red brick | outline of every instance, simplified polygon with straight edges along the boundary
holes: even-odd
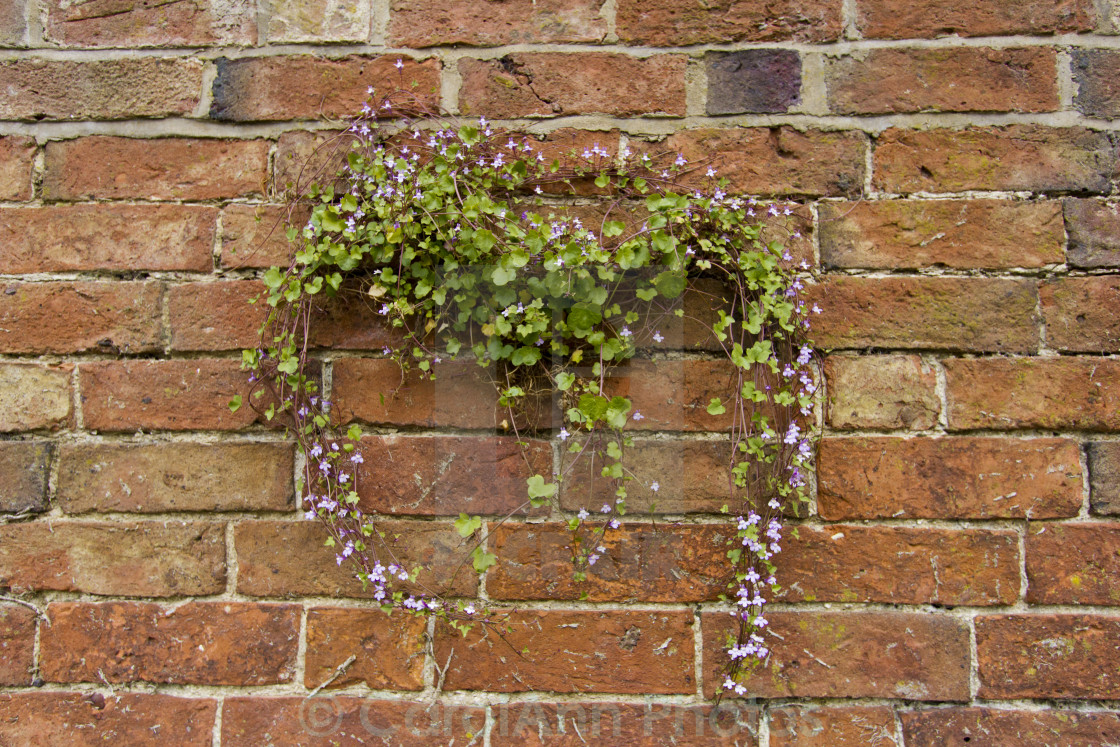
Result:
[[[244,0],[208,0],[187,5],[175,3],[141,3],[124,6],[111,0],[92,0],[72,5],[62,0],[50,0],[46,10],[46,27],[43,34],[49,42],[72,47],[160,47],[226,45],[253,45],[257,42],[255,6]]]
[[[1090,0],[1028,0],[1016,3],[1008,3],[1001,0],[986,0],[965,4],[950,0],[858,0],[856,26],[865,38],[923,38],[953,35],[968,36],[990,36],[1024,34],[1046,34],[1091,31],[1095,14]]]
[[[210,117],[217,120],[238,121],[343,118],[357,115],[369,96],[366,90],[371,86],[379,89],[405,81],[405,87],[417,82],[412,92],[431,106],[438,102],[440,63],[434,58],[422,62],[401,58],[408,63],[398,72],[394,66],[399,56],[351,56],[335,59],[309,55],[250,57],[232,60],[220,57],[216,62],[218,76],[214,83]]]
[[[1086,614],[1018,614],[975,617],[979,680],[978,697],[986,699],[1015,699],[1020,698],[1109,700],[1118,698],[1120,688],[1120,619]]]
[[[728,179],[730,192],[758,195],[818,195],[839,196],[860,194],[863,190],[865,167],[866,139],[861,133],[812,130],[799,131],[789,127],[681,130],[658,143],[646,144],[631,138],[631,147],[637,152],[647,151],[661,156],[654,162],[658,167],[669,166],[680,153],[691,164],[711,163],[717,166],[720,177]],[[680,177],[683,184],[699,187],[705,187],[704,171],[698,168]]]
[[[46,148],[46,172],[43,179],[43,196],[49,199],[123,198],[204,200],[255,196],[264,193],[269,143],[262,140],[232,140],[173,138],[144,139],[103,136],[91,136],[74,140],[50,142]]]
[[[462,114],[509,118],[532,116],[558,116],[597,113],[623,117],[655,113],[681,116],[685,114],[685,72],[688,59],[682,55],[658,55],[642,58],[606,53],[514,53],[494,60],[460,59],[458,69],[463,81],[459,93],[459,106]]]
[[[9,283],[0,297],[0,353],[63,353],[90,350],[125,353],[136,353],[157,350],[161,347],[161,307],[162,284],[153,282],[75,282],[21,283]]]
[[[288,265],[292,248],[287,239],[287,210],[284,206],[272,205],[248,205],[232,204],[223,209],[221,221],[221,265],[228,268],[263,268]],[[302,209],[297,208],[290,225],[299,227],[306,221],[306,215]]]
[[[378,609],[328,608],[311,608],[307,614],[307,640],[305,686],[312,689],[329,680],[342,665],[352,657],[357,657],[343,674],[332,681],[329,687],[335,688],[358,684],[377,690],[423,690],[427,623],[425,619],[399,611],[390,616]]]
[[[782,0],[764,5],[743,0],[720,0],[710,3],[693,0],[619,0],[617,12],[617,34],[624,43],[652,46],[681,46],[705,43],[724,43],[744,41],[790,41],[817,42],[837,40],[840,36],[842,28],[840,3],[833,0],[813,0],[798,2]]]
[[[486,723],[486,712],[480,707],[425,700],[377,700],[370,697],[333,696],[306,699],[302,697],[230,697],[223,702],[222,743],[225,747],[259,747],[263,745],[299,745],[309,747],[334,747],[341,744],[372,744],[375,740],[385,744],[408,746],[430,745],[434,743],[463,744],[477,743]]]
[[[823,314],[812,322],[815,344],[825,348],[891,348],[967,350],[989,352],[1035,352],[1041,343],[1035,283],[1028,280],[934,277],[889,277],[883,278],[831,277],[811,289],[809,297],[823,308]]]
[[[727,470],[731,454],[731,443],[726,440],[714,441],[638,439],[625,449],[624,460],[627,471],[635,479],[628,484],[627,509],[629,513],[677,514],[684,513],[720,513],[721,507],[731,502]],[[581,507],[593,511],[604,503],[613,503],[617,486],[614,481],[600,476],[602,464],[585,459],[566,475],[560,491],[561,506],[571,511],[578,511]],[[565,470],[573,457],[562,451]],[[658,483],[658,491],[651,490],[654,482]]]
[[[1112,712],[1083,712],[1062,708],[1048,708],[1044,710],[1014,710],[980,707],[966,708],[941,708],[899,713],[906,744],[939,745],[946,747],[963,747],[979,744],[997,744],[1003,747],[1034,747],[1038,745],[1064,745],[1068,747],[1092,747],[1120,741],[1120,714]]]
[[[511,2],[480,4],[463,0],[393,0],[390,7],[388,36],[392,45],[413,48],[450,45],[497,46],[514,44],[595,42],[603,40],[607,33],[607,26],[603,11],[604,0],[515,0]]]
[[[21,692],[0,694],[0,711],[7,715],[0,722],[0,742],[11,747],[36,747],[40,745],[66,745],[70,747],[91,747],[108,744],[147,744],[156,741],[184,747],[210,747],[217,705],[213,699],[178,697],[169,695],[120,693],[105,695],[99,692]]]
[[[70,388],[71,366],[43,366],[0,363],[0,422],[0,432],[9,432],[63,427],[70,424],[72,419],[72,405]]]
[[[0,5],[0,45],[7,47],[12,46],[17,47],[26,45],[27,31],[27,14],[24,0],[1,0]]]
[[[36,630],[36,616],[33,611],[20,605],[0,603],[0,685],[9,686],[24,686],[29,685],[34,664],[34,649]],[[3,736],[3,731],[5,719],[0,719],[0,736]],[[0,707],[4,703],[0,695]]]
[[[839,114],[862,114],[976,111],[1049,112],[1058,109],[1056,51],[1043,47],[1009,48],[956,47],[948,48],[873,49],[837,58],[826,58],[826,82],[830,111]]]
[[[855,707],[802,707],[792,706],[770,710],[769,734],[771,747],[861,747],[868,744],[877,747],[898,747],[901,743],[897,738],[894,710],[885,706]]]
[[[1024,358],[1020,359],[946,359],[943,364],[946,372],[950,430],[977,428],[1072,428],[1099,431],[1120,430],[1120,363],[1109,359],[1068,357],[1057,359]]]
[[[238,560],[238,592],[252,596],[287,597],[310,596],[337,596],[369,598],[373,592],[372,588],[363,589],[350,563],[337,564],[334,550],[324,546],[327,533],[317,521],[242,521],[235,526],[235,543]],[[415,564],[423,567],[417,582],[423,590],[445,591],[460,597],[476,593],[477,576],[469,566],[469,552],[474,545],[462,539],[450,524],[414,521],[389,521],[382,524],[386,545],[372,545],[373,552],[387,563],[390,555],[410,570]],[[418,588],[403,583],[405,589]]]
[[[52,625],[42,627],[40,647],[42,677],[49,682],[150,682],[155,683],[245,686],[286,683],[294,680],[299,632],[299,607],[294,605],[252,604],[233,602],[190,602],[174,607],[150,603],[109,602],[103,603],[64,602],[51,604],[47,610]]]
[[[58,462],[57,502],[68,513],[101,512],[132,512],[286,510],[292,508],[294,455],[291,445],[276,443],[236,443],[214,444],[175,443],[128,444],[114,443],[65,443],[60,446]]]
[[[1068,236],[1067,260],[1070,266],[1082,269],[1109,268],[1120,267],[1120,212],[1117,207],[1099,200],[1070,198],[1063,201],[1066,229]]]
[[[0,199],[25,201],[31,198],[33,161],[36,153],[36,145],[33,138],[20,136],[0,137]]]
[[[926,613],[812,611],[808,612],[774,612],[768,615],[769,629],[782,637],[768,636],[772,653],[770,666],[748,676],[745,682],[751,697],[796,697],[895,698],[923,701],[964,701],[969,699],[969,631],[963,620]],[[704,691],[708,698],[721,691],[727,659],[724,646],[728,634],[737,630],[734,620],[725,612],[703,615],[704,655]]]
[[[917,269],[942,266],[963,269],[1036,268],[1063,263],[1064,236],[1061,203],[1055,201],[1035,202],[1016,202],[999,200],[893,200],[889,201],[826,203],[819,204],[821,261],[825,267],[849,269]]]
[[[1120,347],[1120,277],[1096,277],[1057,278],[1040,282],[1041,307],[1046,326],[1046,338],[1048,347],[1067,352],[1117,352]]]
[[[727,746],[756,747],[758,742],[760,707],[753,705],[725,701],[715,705],[686,705],[652,701],[644,705],[617,703],[607,701],[550,703],[533,700],[529,701],[494,704],[491,708],[490,744],[496,747],[583,747],[587,744],[607,744],[640,747],[667,747],[683,744],[699,747]]]
[[[48,508],[49,470],[55,445],[44,441],[0,441],[0,514],[19,514],[25,512],[42,512]]]
[[[341,0],[279,0],[270,3],[267,32],[269,42],[273,44],[282,43],[318,42],[325,43],[354,42],[365,43],[370,40],[371,28],[371,14],[370,5],[366,3],[351,3]]]
[[[512,512],[528,512],[527,478],[535,474],[551,475],[552,462],[551,449],[545,441],[528,441],[523,448],[516,439],[507,437],[411,436],[366,436],[359,447],[365,461],[357,469],[357,490],[361,498],[360,508],[368,512],[402,515],[457,515],[462,512],[503,516]]]
[[[1106,191],[1117,166],[1116,148],[1104,133],[1078,128],[1052,128],[1036,125],[1012,125],[1003,127],[915,130],[889,129],[879,136],[874,155],[875,188],[890,192],[989,190],[1057,191]]]
[[[257,346],[261,338],[259,330],[271,308],[266,304],[267,296],[265,286],[257,280],[232,280],[228,281],[185,283],[172,286],[167,294],[172,348],[178,350],[238,350]]]
[[[706,114],[713,115],[752,113],[784,113],[801,102],[802,68],[800,54],[791,50],[769,49],[751,49],[735,52],[712,52],[704,55],[707,79]]]
[[[695,691],[693,629],[695,622],[692,612],[619,611],[615,612],[568,611],[522,611],[512,613],[501,627],[501,636],[477,626],[464,638],[443,625],[436,630],[435,659],[441,662],[451,659],[443,686],[450,690],[482,690],[494,692],[521,692],[530,691],[665,694],[677,693],[690,694]]]
[[[1075,604],[1120,605],[1120,591],[1115,582],[1120,570],[1120,523],[1082,523],[1070,524],[1032,523],[1028,529],[1026,543],[1026,570],[1028,579],[1027,602],[1037,604]]]
[[[827,418],[830,425],[840,429],[865,428],[926,430],[937,424],[941,406],[936,390],[936,375],[917,355],[861,356],[828,355],[824,365],[829,400]]]
[[[150,57],[108,60],[67,61],[26,58],[0,63],[0,83],[9,93],[0,104],[0,120],[47,120],[120,119],[179,116],[191,114],[198,105],[202,91],[203,63],[199,60],[184,58],[163,59]]]
[[[734,532],[734,525],[664,526],[628,525],[597,538],[607,549],[588,573],[588,582],[573,582],[573,539],[565,524],[492,524],[489,543],[499,562],[487,575],[487,594],[496,599],[535,600],[580,599],[583,593],[589,601],[697,602],[714,600],[726,591],[731,572],[726,560],[727,540]]]
[[[137,523],[37,522],[19,523],[0,527],[0,586],[29,591],[52,590],[128,596],[170,596],[215,594],[224,590],[226,573],[225,526],[217,523],[152,521]]]
[[[1120,515],[1120,442],[1095,442],[1087,444],[1088,465],[1090,474],[1090,502],[1092,513],[1099,515]]]
[[[346,156],[355,138],[347,132],[327,131],[292,131],[281,134],[277,141],[273,164],[272,179],[270,183],[270,194],[281,201],[289,199],[294,194],[305,195],[311,183],[330,184],[334,176],[346,165]],[[336,180],[335,184],[342,185],[342,180]],[[286,260],[277,264],[286,265]]]
[[[915,518],[935,519],[1050,518],[1077,516],[1082,503],[1082,475],[1079,444],[1071,440],[1046,438],[1018,439],[952,437],[944,438],[863,438],[823,439],[818,456],[818,513],[827,520]]]
[[[916,528],[831,525],[821,528],[797,527],[798,538],[786,537],[777,575],[785,591],[781,601],[862,602],[983,606],[1016,602],[1020,588],[1018,534],[1011,531],[975,530],[949,530]]]
[[[246,373],[240,370],[239,360],[136,360],[88,362],[80,365],[81,398],[86,427],[95,430],[114,431],[144,429],[188,430],[197,429],[232,430],[246,427],[257,418],[248,402],[235,412],[231,412],[228,405],[233,396],[247,392]]]
[[[1071,65],[1077,93],[1074,99],[1074,106],[1082,113],[1090,117],[1114,118],[1120,115],[1120,89],[1117,85],[1116,78],[1120,57],[1115,50],[1088,50],[1075,50],[1071,52]]]
[[[120,205],[99,204],[0,208],[0,244],[6,248],[0,259],[0,272],[11,274],[84,270],[170,270],[209,271],[212,266],[212,249],[215,237],[217,210],[211,207],[171,205]]]

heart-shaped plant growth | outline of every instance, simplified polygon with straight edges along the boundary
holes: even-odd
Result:
[[[510,514],[560,517],[569,528],[574,583],[592,584],[598,562],[627,513],[627,499],[639,485],[647,499],[660,485],[627,469],[630,432],[644,417],[611,371],[616,366],[681,366],[680,333],[703,323],[710,331],[709,349],[729,361],[725,392],[678,418],[664,417],[659,430],[683,430],[705,410],[726,431],[726,589],[722,597],[738,623],[738,635],[728,640],[725,688],[743,693],[742,673],[767,659],[765,602],[778,589],[773,559],[780,549],[783,514],[795,514],[802,500],[815,440],[815,358],[806,338],[811,310],[800,297],[804,278],[781,242],[767,242],[777,223],[788,233],[790,208],[729,194],[714,165],[637,141],[617,154],[595,146],[567,153],[523,131],[493,129],[485,120],[456,124],[402,87],[370,101],[345,134],[326,145],[346,160],[341,173],[317,174],[296,190],[289,215],[308,216],[287,229],[294,248],[289,266],[265,273],[269,311],[258,349],[244,351],[255,406],[290,429],[305,459],[299,493],[308,520],[321,523],[329,544],[384,609],[431,615],[464,632],[472,625],[500,625],[507,610],[491,602],[455,596],[447,573],[439,588],[395,556],[403,529],[360,501],[356,487],[362,427],[349,425],[323,396],[310,350],[313,324],[326,306],[357,297],[399,341],[382,351],[411,380],[433,380],[449,361],[473,361],[492,378],[508,436],[527,449],[527,434],[550,435],[560,457],[526,480],[523,504]],[[463,514],[453,524],[465,541],[461,573],[485,573],[497,560],[485,533],[505,520]]]

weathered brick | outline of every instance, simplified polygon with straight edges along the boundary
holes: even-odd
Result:
[[[283,266],[288,263],[292,246],[287,239],[287,208],[277,205],[246,205],[232,204],[223,209],[221,219],[221,263],[223,267],[238,269]],[[299,226],[306,222],[306,213],[297,207],[291,225]]]
[[[334,550],[324,546],[325,532],[316,521],[242,521],[235,526],[235,543],[239,565],[238,592],[253,596],[339,596],[369,598],[373,592],[372,588],[363,589],[349,563],[337,564]],[[475,593],[478,579],[474,571],[461,565],[474,545],[462,539],[450,524],[414,521],[398,521],[384,523],[385,548],[373,545],[372,552],[385,560],[388,552],[410,570],[415,565],[424,566],[417,583],[429,588],[463,597]],[[402,583],[403,588],[417,588]]]
[[[394,66],[398,56],[351,56],[335,59],[309,55],[253,57],[237,59],[220,58],[216,61],[217,77],[214,83],[210,117],[217,120],[234,121],[346,118],[357,114],[368,97],[368,87],[381,88],[401,80],[418,83],[413,93],[431,106],[437,102],[439,90],[440,62],[434,58],[421,62],[409,59],[400,72]]]
[[[40,650],[42,678],[50,682],[148,682],[157,683],[246,686],[284,683],[294,680],[299,632],[299,607],[292,605],[227,602],[190,602],[174,607],[151,603],[108,602],[104,603],[65,602],[52,604],[47,608],[51,624],[42,628]]]
[[[70,387],[71,366],[43,366],[0,363],[0,421],[0,432],[6,432],[56,428],[70,424],[72,417],[72,407]]]
[[[901,604],[982,605],[1011,604],[1020,597],[1018,534],[1012,531],[966,530],[831,525],[822,528],[798,527],[798,538],[785,538],[777,575],[785,590],[782,601],[853,602],[872,602]]]
[[[50,0],[46,9],[45,39],[55,44],[77,47],[158,47],[232,45],[252,45],[256,43],[256,7],[247,0],[207,0],[190,4],[170,3],[138,3],[124,4],[111,0],[88,0],[73,4],[60,0]]]
[[[523,692],[528,691],[630,693],[654,694],[691,693],[695,691],[693,636],[695,620],[691,611],[521,611],[511,613],[504,625],[501,638],[476,626],[465,638],[442,624],[436,629],[435,660],[446,661],[454,649],[443,685],[449,690],[482,690],[494,692]]]
[[[283,133],[277,140],[270,191],[272,196],[285,200],[296,194],[304,195],[313,183],[327,184],[335,174],[346,165],[346,156],[354,139],[348,132],[320,131],[294,131]]]
[[[729,578],[726,553],[728,536],[734,534],[734,527],[704,525],[661,527],[628,524],[617,530],[607,532],[600,540],[606,549],[588,573],[588,582],[573,582],[573,536],[564,524],[506,524],[491,527],[489,544],[499,560],[487,577],[487,593],[495,599],[536,600],[579,599],[585,594],[588,601],[695,602],[713,600],[726,591]]]
[[[964,4],[951,0],[858,0],[856,26],[865,38],[890,38],[899,39],[935,37],[952,35],[969,36],[989,36],[1023,34],[1047,34],[1092,31],[1094,12],[1091,0],[1028,0],[1011,4],[1000,0],[985,0]]]
[[[710,3],[693,0],[619,0],[617,12],[617,34],[624,43],[651,46],[680,46],[705,43],[724,43],[744,41],[788,41],[819,42],[839,39],[842,28],[840,3],[833,0],[813,0],[805,1],[781,0],[763,5],[745,0],[720,0]]]
[[[211,207],[174,205],[122,205],[99,204],[0,208],[0,244],[5,250],[0,256],[0,272],[11,274],[84,270],[170,270],[209,271],[212,266],[212,250],[216,229],[217,210]]]
[[[939,519],[956,518],[1052,518],[1077,516],[1082,503],[1082,475],[1078,443],[1061,438],[1015,439],[952,437],[944,438],[863,438],[823,439],[818,456],[818,513],[827,520],[914,518]]]
[[[1086,614],[1019,614],[975,617],[979,681],[978,697],[986,699],[1041,698],[1115,700],[1120,692],[1120,619]]]
[[[339,667],[353,656],[358,658],[328,687],[341,687],[360,684],[376,690],[421,690],[424,686],[426,620],[399,611],[390,616],[378,609],[320,608],[308,609],[306,663],[304,684],[309,688],[314,688],[331,678]]]
[[[799,54],[793,50],[754,49],[728,53],[709,53],[705,55],[708,86],[706,112],[711,115],[750,113],[783,113],[800,102],[801,80],[801,63]]]
[[[803,707],[793,706],[772,709],[769,713],[770,719],[769,725],[770,743],[771,747],[860,747],[873,744],[877,747],[897,747],[902,743],[897,739],[894,709],[884,706],[832,707]]]
[[[269,143],[262,140],[232,140],[173,138],[144,139],[103,136],[92,136],[73,140],[50,142],[46,148],[46,172],[43,179],[43,196],[51,200],[98,198],[182,199],[203,200],[255,196],[264,192]]]
[[[921,277],[891,277],[885,278],[831,277],[811,289],[809,296],[823,308],[823,314],[813,322],[815,344],[825,348],[896,348],[969,350],[989,352],[1035,352],[1040,345],[1040,327],[1037,312],[1037,289],[1033,281],[977,278]]]
[[[1120,714],[1112,712],[1083,712],[1062,708],[1049,708],[1041,710],[1011,710],[999,708],[972,707],[968,708],[940,708],[916,711],[901,711],[899,715],[906,744],[939,745],[946,747],[967,747],[978,744],[997,744],[1003,747],[1034,747],[1038,745],[1064,745],[1068,747],[1089,747],[1117,742],[1120,738]]]
[[[264,744],[281,745],[306,745],[310,747],[330,747],[341,744],[370,744],[376,741],[406,747],[444,743],[469,744],[483,733],[487,713],[480,707],[426,700],[376,700],[371,697],[334,696],[308,699],[303,697],[229,697],[223,703],[222,744],[228,747],[259,747]]]
[[[768,615],[769,629],[783,637],[767,637],[772,652],[770,667],[757,670],[744,681],[752,697],[796,697],[895,698],[923,701],[965,701],[969,699],[969,633],[966,621],[927,613],[813,611],[809,612],[774,612]],[[724,647],[727,634],[737,630],[735,620],[726,613],[714,612],[703,615],[703,640],[704,693],[710,697],[723,690],[724,668],[728,660]]]
[[[391,0],[388,35],[392,45],[413,48],[448,45],[497,46],[513,44],[598,42],[606,36],[607,26],[603,11],[604,0],[516,0],[509,2],[479,4],[468,0]]]
[[[1026,543],[1026,570],[1028,579],[1027,602],[1038,604],[1075,604],[1120,605],[1120,591],[1115,582],[1120,570],[1120,523],[1078,523],[1072,524],[1032,523],[1028,529]]]
[[[1120,442],[1094,442],[1087,445],[1088,463],[1090,478],[1090,500],[1092,513],[1100,515],[1120,515]]]
[[[1115,118],[1120,115],[1120,87],[1117,83],[1117,73],[1120,68],[1120,55],[1114,50],[1086,50],[1071,50],[1071,65],[1077,93],[1074,99],[1074,106],[1082,113],[1088,116],[1107,118]]]
[[[26,8],[24,0],[0,0],[0,46],[7,47],[16,47],[25,46],[27,41],[27,27]]]
[[[0,83],[9,93],[0,102],[0,120],[34,120],[127,119],[146,117],[164,117],[190,114],[198,105],[202,91],[203,62],[195,59],[142,57],[111,60],[70,61],[27,58],[0,62]]]
[[[343,0],[276,0],[270,3],[267,32],[269,43],[323,42],[328,43],[351,42],[368,42],[371,30],[370,4],[347,2]]]
[[[140,694],[122,693],[105,695],[99,692],[20,692],[0,694],[0,712],[7,714],[0,722],[0,742],[11,747],[34,747],[38,745],[66,745],[70,747],[94,747],[108,743],[125,744],[145,744],[155,741],[187,747],[210,747],[217,707],[216,701],[205,698],[190,698],[159,694]]]
[[[33,611],[21,605],[0,603],[0,685],[11,686],[25,686],[30,684],[32,670],[34,666],[34,651],[36,624],[36,616]],[[0,719],[0,736],[3,736],[4,723],[8,719]],[[0,694],[0,708],[5,703]]]
[[[105,595],[154,596],[202,595],[218,593],[225,589],[225,525],[215,523],[154,521],[134,523],[57,522],[52,524],[31,522],[0,526],[0,586],[29,591],[46,590],[74,591]]]
[[[825,203],[819,205],[821,262],[826,267],[848,269],[917,269],[942,266],[963,269],[1035,268],[1062,263],[1064,238],[1061,202],[1017,202],[998,200],[892,200],[888,201]]]
[[[17,442],[0,442],[0,514],[18,514],[24,512],[40,512],[46,510],[48,503],[49,466],[54,450],[53,444],[41,441],[21,441]]]
[[[533,700],[492,705],[492,724],[489,732],[490,744],[496,747],[583,747],[586,743],[628,745],[634,747],[666,747],[679,744],[707,747],[734,745],[741,747],[758,747],[760,707],[750,704],[725,701],[714,705],[682,705],[655,701],[643,705],[618,703],[606,701],[549,703]]]
[[[947,377],[948,418],[950,430],[977,428],[1073,428],[1098,431],[1120,431],[1120,362],[1108,359],[1067,357],[1056,359],[1023,358],[1019,359],[948,359],[943,362]]]
[[[36,151],[34,138],[19,136],[0,137],[0,200],[29,200],[32,193],[32,178],[33,162]]]
[[[74,282],[16,283],[7,284],[0,298],[0,352],[17,353],[61,353],[94,350],[107,352],[136,353],[160,349],[162,325],[160,303],[162,284],[154,282]]]
[[[1120,278],[1113,276],[1097,277],[1071,277],[1055,278],[1041,282],[1039,290],[1048,346],[1064,352],[1115,352],[1120,350],[1120,318],[1116,315],[1120,305]]]
[[[505,118],[599,113],[616,116],[632,116],[656,113],[681,116],[685,115],[685,72],[688,59],[682,55],[659,55],[643,58],[607,53],[512,53],[499,59],[481,60],[461,58],[458,69],[463,81],[459,93],[459,107],[463,114]]]
[[[936,375],[917,355],[861,356],[828,355],[824,366],[829,400],[827,418],[830,425],[842,429],[861,428],[926,430],[937,424],[942,405],[936,393]]]
[[[524,447],[513,437],[421,436],[364,436],[358,448],[365,461],[357,467],[357,491],[361,498],[360,506],[364,511],[402,515],[456,515],[460,513],[499,515],[529,512],[526,480],[534,474],[551,475],[552,458],[550,446],[544,441],[528,441]]]
[[[864,181],[866,142],[864,134],[852,132],[799,131],[789,127],[680,130],[659,143],[646,144],[635,139],[630,140],[633,150],[661,156],[655,162],[656,167],[669,166],[680,153],[690,163],[712,163],[718,165],[719,176],[729,180],[728,191],[757,195],[825,195],[832,196],[855,195],[862,191]],[[689,186],[704,187],[707,181],[703,170],[697,169],[681,176],[681,182]]]
[[[1106,191],[1117,166],[1117,149],[1104,133],[1078,128],[1053,128],[1036,125],[1011,125],[1003,127],[915,130],[889,129],[879,136],[874,155],[874,184],[877,189],[891,192],[987,190],[1062,191]]]
[[[710,415],[706,410],[713,397],[727,397],[732,390],[736,375],[734,367],[727,361],[687,360],[680,361],[665,360],[633,360],[610,371],[605,387],[608,395],[629,397],[633,405],[631,416],[641,413],[642,419],[633,419],[627,427],[637,430],[652,430],[723,431],[731,424],[732,414]]]
[[[271,309],[263,300],[267,298],[266,287],[258,280],[233,280],[229,281],[185,283],[172,286],[167,294],[172,348],[178,350],[237,350],[255,347],[260,339],[259,330]],[[251,305],[251,301],[263,294],[265,298]]]
[[[247,389],[246,374],[240,370],[239,360],[194,360],[133,360],[88,362],[80,365],[81,398],[86,427],[95,430],[115,431],[145,429],[189,430],[194,429],[238,429],[250,425],[257,417],[248,403],[233,413],[228,406],[231,398]]]
[[[1044,47],[1008,48],[955,47],[945,48],[872,49],[825,60],[829,110],[838,114],[908,113],[926,111],[980,111],[1049,112],[1058,109],[1056,50]]]
[[[1099,200],[1070,198],[1062,201],[1068,239],[1067,260],[1070,266],[1082,269],[1109,268],[1120,267],[1120,212],[1116,206]]]
[[[275,443],[236,443],[214,444],[172,443],[133,444],[109,443],[66,443],[59,447],[57,501],[67,513],[102,512],[133,512],[286,510],[292,508],[294,451],[291,445]]]

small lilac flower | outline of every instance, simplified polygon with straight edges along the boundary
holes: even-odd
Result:
[[[569,438],[570,434],[566,429],[567,428],[562,428],[559,433],[558,437],[561,441],[565,441]]]
[[[653,334],[653,340],[658,343],[661,343],[664,339],[659,330]]]
[[[632,417],[634,421],[639,421],[645,418],[644,417],[640,412],[641,411],[635,411],[635,412]]]
[[[612,529],[618,529],[620,525],[619,520],[613,519],[608,522],[608,526]]]
[[[660,488],[659,482],[655,481],[650,485],[650,489],[654,492],[658,492]]]
[[[364,459],[360,453],[355,452],[351,457],[351,462],[357,464],[363,463]]]
[[[609,504],[605,504],[601,507],[600,511],[605,514],[611,512],[611,508]]]
[[[577,515],[580,520],[585,520],[590,516],[589,512],[585,508],[581,508]]]
[[[399,70],[403,69],[403,62],[399,57],[395,63],[395,67]]]

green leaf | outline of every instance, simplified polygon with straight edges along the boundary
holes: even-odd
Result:
[[[478,516],[469,516],[465,513],[460,513],[458,518],[453,522],[456,530],[463,539],[469,537],[482,526],[482,518]]]
[[[531,499],[544,499],[554,497],[559,489],[557,483],[546,483],[544,477],[538,474],[527,479],[527,486],[528,494]]]
[[[476,572],[481,573],[485,572],[488,568],[496,564],[497,558],[496,554],[486,552],[481,546],[476,548],[472,553],[472,563]]]
[[[242,395],[236,395],[232,397],[228,405],[231,412],[237,412],[242,405]]]
[[[276,289],[284,282],[284,274],[276,267],[272,267],[263,275],[262,280],[269,289]]]
[[[561,391],[567,391],[573,384],[576,378],[574,374],[567,372],[562,372],[557,375],[556,380],[557,388]]]
[[[719,397],[715,398],[712,398],[707,407],[707,411],[711,416],[725,414],[726,410]]]
[[[683,292],[686,286],[686,281],[683,271],[666,271],[661,273],[654,278],[653,283],[661,295],[667,298],[676,298]]]
[[[504,286],[516,277],[516,271],[512,269],[507,269],[500,267],[495,267],[492,273],[492,282],[497,286]]]

